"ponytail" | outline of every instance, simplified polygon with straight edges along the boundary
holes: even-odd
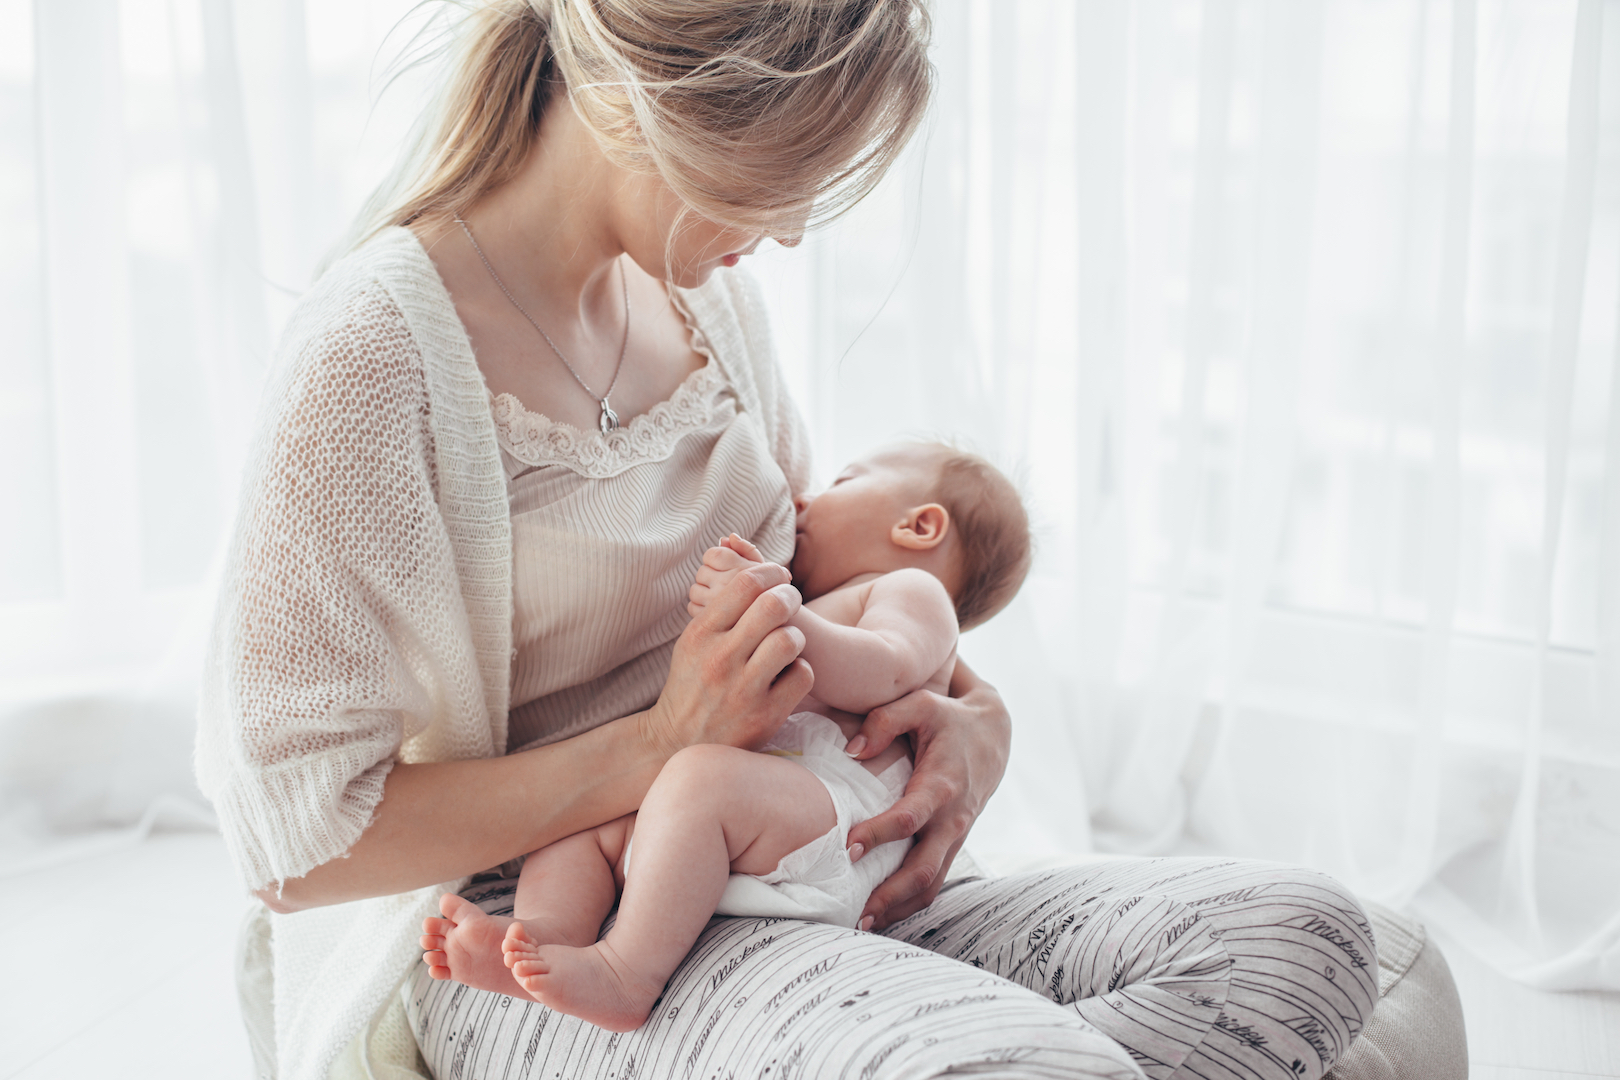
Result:
[[[452,217],[464,211],[483,194],[515,176],[538,134],[540,121],[556,84],[549,16],[547,0],[493,0],[468,15],[461,29],[459,48],[452,62],[453,77],[428,125],[418,131],[415,150],[372,197],[343,250],[351,250],[386,227]]]

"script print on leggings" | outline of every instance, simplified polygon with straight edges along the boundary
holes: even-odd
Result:
[[[1370,921],[1354,897],[1333,879],[1306,869],[1271,863],[1183,859],[1110,861],[1085,867],[965,883],[943,893],[935,904],[886,932],[1030,988],[1071,1009],[1130,1050],[1134,1060],[1152,1080],[1196,1077],[1205,1080],[1314,1080],[1339,1059],[1366,1023],[1377,1000],[1376,957]]]
[[[425,1058],[437,1080],[570,1080],[587,1077],[605,1080],[718,1080],[722,1078],[912,1080],[948,1074],[985,1077],[1100,1078],[1119,1080],[1142,1075],[1122,1049],[1073,1012],[994,975],[882,936],[806,922],[745,917],[713,919],[640,1030],[614,1034],[525,1000],[432,980],[419,965],[407,985],[407,1011]],[[500,881],[470,888],[464,895],[492,914],[510,914],[514,882]]]
[[[1308,870],[1268,863],[1177,859],[1118,861],[1042,873],[955,883],[929,908],[878,936],[793,920],[714,919],[675,975],[649,1022],[636,1032],[617,1036],[527,1002],[432,981],[420,967],[408,987],[407,1007],[425,1056],[439,1080],[809,1077],[893,1080],[964,1074],[1007,1078],[1147,1076],[1155,1080],[1317,1080],[1363,1028],[1376,1000],[1376,961],[1370,925],[1357,901],[1332,879]],[[512,883],[498,882],[465,893],[492,914],[510,914]]]

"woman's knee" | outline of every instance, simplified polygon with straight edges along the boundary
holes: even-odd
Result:
[[[1208,896],[1191,898],[1185,902],[1231,927],[1228,944],[1251,943],[1261,952],[1298,953],[1301,961],[1323,971],[1352,973],[1375,994],[1377,959],[1370,917],[1357,896],[1333,876],[1305,866],[1259,862],[1235,865],[1226,883],[1236,887],[1216,887]]]
[[[1260,1033],[1273,1048],[1291,1043],[1302,1059],[1313,1052],[1322,1071],[1342,1056],[1370,1019],[1378,998],[1376,949],[1369,916],[1358,898],[1335,877],[1307,867],[1270,863],[1233,864],[1229,880],[1246,879],[1190,900],[1220,932],[1234,965],[1230,996],[1224,1008],[1233,1034]]]
[[[1073,1009],[1118,1041],[1159,1061],[1178,1062],[1201,1052],[1205,1042],[1238,1048],[1288,1045],[1297,1056],[1334,1060],[1366,1022],[1376,998],[1376,963],[1369,922],[1360,902],[1340,882],[1317,871],[1282,864],[1225,860],[1126,860],[963,885],[942,895],[934,906],[898,927],[895,935],[996,972]]]

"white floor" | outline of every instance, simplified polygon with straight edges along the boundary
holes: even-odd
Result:
[[[0,907],[20,930],[8,949],[10,977],[0,982],[0,1016],[5,1018],[7,1054],[0,1066],[0,1080],[74,1080],[115,1074],[122,1080],[186,1080],[191,1077],[250,1080],[248,1048],[237,1018],[231,961],[236,926],[245,904],[218,836],[202,832],[159,835],[138,846],[97,860],[0,880]],[[1480,1080],[1620,1080],[1620,994],[1553,994],[1537,992],[1504,979],[1454,946],[1446,948],[1467,1017],[1472,1076]]]
[[[7,1037],[0,1077],[21,1080],[80,1080],[117,1075],[122,1080],[250,1079],[252,1071],[246,1039],[238,1019],[232,968],[234,937],[247,900],[236,882],[219,836],[205,833],[158,834],[139,846],[87,862],[0,880],[0,907],[20,931],[7,948],[9,977],[0,981],[0,1012]]]
[[[1589,1080],[1594,1077],[1620,1078],[1620,993],[1554,993],[1538,991],[1507,979],[1442,936],[1436,935],[1456,980],[1465,1015],[1472,1077],[1480,1080]]]

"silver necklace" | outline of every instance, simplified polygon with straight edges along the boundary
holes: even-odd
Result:
[[[619,417],[609,404],[609,398],[615,387],[623,364],[630,332],[630,307],[627,278],[622,263],[620,267],[625,311],[625,333],[615,370],[606,393],[599,395],[587,384],[549,336],[521,305],[503,283],[474,237],[467,223],[458,216],[453,219],[460,225],[492,278],[511,303],[540,335],[586,393],[598,402],[601,410],[598,425],[604,435],[620,427]]]

